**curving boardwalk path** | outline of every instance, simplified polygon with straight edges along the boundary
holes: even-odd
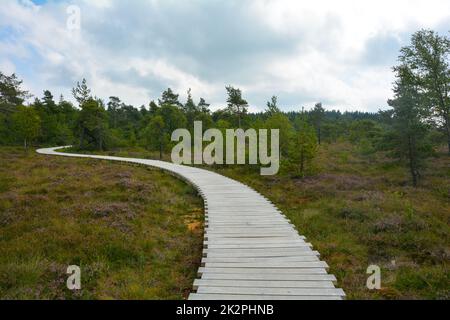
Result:
[[[199,278],[194,283],[194,292],[189,296],[189,300],[304,300],[342,299],[346,296],[343,290],[335,288],[336,277],[327,273],[327,264],[319,259],[319,254],[295,229],[289,221],[271,202],[249,187],[219,174],[202,169],[179,165],[156,160],[62,153],[57,151],[60,147],[36,150],[39,154],[70,157],[99,159],[148,165],[165,170],[192,184],[203,197],[205,205],[205,238],[202,264],[198,272]]]

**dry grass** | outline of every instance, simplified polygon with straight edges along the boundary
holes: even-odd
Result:
[[[202,202],[193,188],[160,171],[142,167],[84,159],[69,159],[40,156],[32,152],[26,153],[17,148],[0,148],[0,299],[179,299],[187,297],[200,262],[203,235],[202,228]],[[69,265],[80,265],[82,274],[82,290],[74,293],[66,289],[66,270]]]
[[[444,154],[430,160],[420,187],[416,189],[410,186],[408,172],[402,167],[392,163],[380,154],[365,156],[359,154],[354,146],[343,143],[322,146],[317,163],[318,173],[304,179],[294,179],[287,174],[274,177],[260,177],[256,171],[241,167],[216,169],[221,173],[251,185],[278,205],[321,254],[323,259],[331,266],[330,272],[335,274],[350,299],[450,299],[450,158]],[[379,265],[382,270],[382,291],[369,291],[365,286],[367,278],[366,269],[371,264]]]

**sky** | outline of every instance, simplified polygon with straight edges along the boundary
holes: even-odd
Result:
[[[180,95],[180,101],[186,100],[186,92],[190,87],[195,100],[203,97],[211,104],[213,110],[227,106],[225,85],[240,87],[252,111],[263,111],[270,96],[277,95],[281,109],[286,111],[312,108],[316,102],[322,102],[326,109],[355,110],[375,112],[386,107],[386,101],[392,96],[393,68],[396,64],[400,48],[408,44],[412,34],[419,29],[432,29],[447,35],[450,29],[450,0],[384,0],[372,1],[350,0],[281,1],[269,0],[128,0],[59,0],[0,0],[0,71],[9,74],[15,72],[24,82],[24,87],[37,97],[42,97],[43,90],[49,89],[56,98],[61,94],[71,101],[71,88],[85,77],[95,96],[106,100],[111,96],[118,96],[126,103],[138,107],[158,98],[168,86]]]

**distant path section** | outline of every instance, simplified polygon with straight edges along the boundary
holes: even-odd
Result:
[[[198,272],[199,279],[195,280],[189,299],[196,300],[342,300],[345,296],[344,290],[335,288],[336,277],[327,273],[328,265],[319,259],[319,253],[301,236],[290,222],[268,199],[244,184],[210,171],[156,160],[64,153],[56,151],[65,147],[38,149],[38,154],[115,161],[146,165],[162,169],[192,184],[204,199],[205,207],[205,224],[204,247],[202,264]]]

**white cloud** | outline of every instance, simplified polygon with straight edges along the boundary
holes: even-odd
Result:
[[[192,88],[195,98],[205,97],[216,107],[225,105],[225,85],[232,84],[241,87],[254,110],[263,109],[265,100],[276,93],[287,108],[297,108],[323,100],[327,108],[355,109],[376,111],[389,98],[392,79],[391,66],[396,63],[395,56],[401,46],[406,44],[411,33],[421,28],[450,28],[450,0],[406,0],[369,2],[352,0],[282,1],[268,0],[212,2],[206,0],[190,4],[185,2],[152,0],[127,3],[117,0],[88,1],[84,0],[50,2],[38,7],[28,0],[3,0],[0,9],[0,69],[6,72],[17,71],[34,94],[40,96],[43,89],[51,89],[55,95],[62,93],[67,96],[75,82],[85,76],[97,97],[107,98],[112,95],[120,96],[124,101],[139,106],[157,98],[161,90],[170,86],[184,97],[188,88]],[[66,7],[73,4],[80,5],[82,27],[79,33],[73,33],[66,29]]]

